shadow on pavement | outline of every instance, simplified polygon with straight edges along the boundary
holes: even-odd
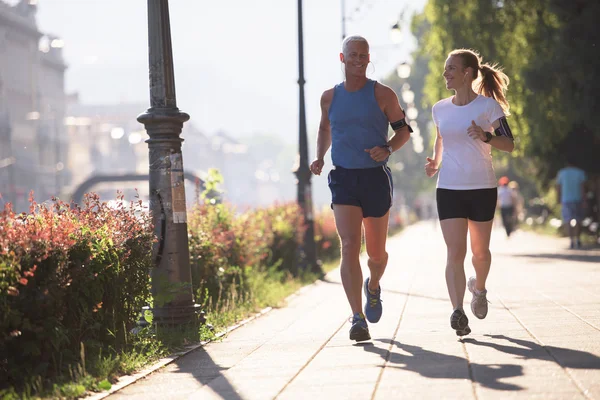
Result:
[[[565,253],[555,254],[551,253],[541,254],[524,254],[514,255],[514,257],[536,258],[543,259],[554,259],[572,261],[585,262],[596,263],[600,262],[600,254],[596,254],[578,253],[574,250],[573,253]]]
[[[492,364],[488,365],[472,363],[468,364],[466,358],[430,351],[418,346],[410,345],[390,340],[384,339],[379,341],[383,343],[392,344],[397,348],[408,354],[390,351],[386,348],[380,348],[371,343],[362,345],[364,350],[380,355],[384,360],[388,359],[388,367],[402,369],[415,372],[426,378],[437,379],[473,380],[486,387],[497,390],[523,390],[521,386],[509,383],[502,382],[501,379],[523,375],[522,366],[511,364]],[[469,364],[473,374],[469,373]]]
[[[493,348],[500,351],[522,357],[524,359],[537,359],[550,361],[554,362],[553,357],[562,367],[578,369],[600,369],[600,357],[588,352],[571,349],[552,346],[542,346],[532,341],[512,338],[504,335],[484,335],[493,339],[503,340],[518,346],[513,346],[496,342],[482,342],[472,338],[464,339],[465,342],[475,345]]]
[[[179,368],[173,373],[184,374],[191,374],[200,384],[207,385],[213,383],[210,387],[216,393],[225,399],[232,400],[243,400],[232,385],[222,373],[229,368],[224,368],[216,364],[203,347],[199,349],[181,358],[174,363]]]
[[[422,298],[439,301],[445,301],[445,302],[449,301],[449,298],[445,298],[429,296],[413,292],[405,292],[387,289],[383,288],[382,292],[382,296],[385,296],[386,293],[389,293],[403,295],[409,295],[409,293],[411,297],[417,297]],[[326,278],[320,280],[324,283],[335,285],[340,285],[343,283],[330,280]],[[386,297],[381,297],[384,299]]]

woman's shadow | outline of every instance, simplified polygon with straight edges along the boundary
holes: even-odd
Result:
[[[495,342],[484,342],[470,338],[464,339],[465,342],[475,345],[493,348],[499,351],[521,357],[524,359],[537,359],[558,362],[562,367],[578,369],[600,369],[600,357],[588,352],[577,350],[547,345],[543,346],[539,344],[528,340],[512,338],[504,335],[484,335],[490,338],[504,340],[518,346],[513,346]]]
[[[369,342],[361,346],[365,351],[374,353],[379,355],[391,365],[387,367],[402,369],[415,372],[425,377],[433,379],[463,379],[474,380],[472,371],[477,371],[476,377],[479,384],[486,387],[497,390],[523,390],[521,386],[500,381],[505,378],[514,377],[523,375],[522,366],[513,364],[485,364],[469,363],[465,358],[431,351],[424,348],[382,338],[379,342],[392,344],[397,348],[408,354],[404,354],[378,347]]]

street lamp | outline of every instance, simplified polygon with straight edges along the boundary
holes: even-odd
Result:
[[[144,125],[148,133],[149,163],[150,211],[158,240],[155,246],[154,267],[151,272],[153,297],[155,302],[153,310],[153,322],[160,324],[178,324],[193,321],[198,306],[194,304],[191,284],[185,195],[181,146],[183,139],[179,138],[184,123],[190,116],[177,109],[169,16],[168,0],[148,0],[148,32],[149,54],[150,108],[136,119]]]
[[[402,79],[407,79],[410,75],[411,71],[411,67],[409,63],[404,62],[399,65],[398,66],[396,70],[397,76]]]
[[[299,150],[297,166],[294,172],[297,178],[297,199],[298,203],[302,209],[306,228],[303,243],[299,253],[299,264],[300,268],[309,268],[315,272],[320,272],[321,269],[317,262],[316,253],[316,247],[314,239],[314,228],[311,183],[311,174],[308,162],[308,150],[305,107],[304,86],[305,82],[304,77],[303,38],[302,5],[302,0],[298,0],[298,45],[299,77],[298,81],[299,87]]]
[[[402,42],[403,35],[402,28],[400,22],[396,22],[390,29],[390,35],[392,42],[396,43],[397,44]]]
[[[346,10],[345,4],[345,0],[341,0],[341,35],[342,43],[346,37],[346,22],[347,18],[346,17],[346,13],[345,8]]]

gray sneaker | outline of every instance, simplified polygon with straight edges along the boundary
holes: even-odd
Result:
[[[487,289],[482,292],[478,292],[476,289],[476,277],[470,277],[467,284],[468,290],[472,293],[473,297],[471,303],[471,308],[472,312],[476,317],[480,319],[484,319],[488,312]]]

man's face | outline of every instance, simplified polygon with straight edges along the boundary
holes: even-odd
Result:
[[[368,43],[357,41],[348,43],[345,54],[341,53],[340,56],[341,62],[344,63],[347,75],[366,76],[366,69],[370,60],[369,49]]]

